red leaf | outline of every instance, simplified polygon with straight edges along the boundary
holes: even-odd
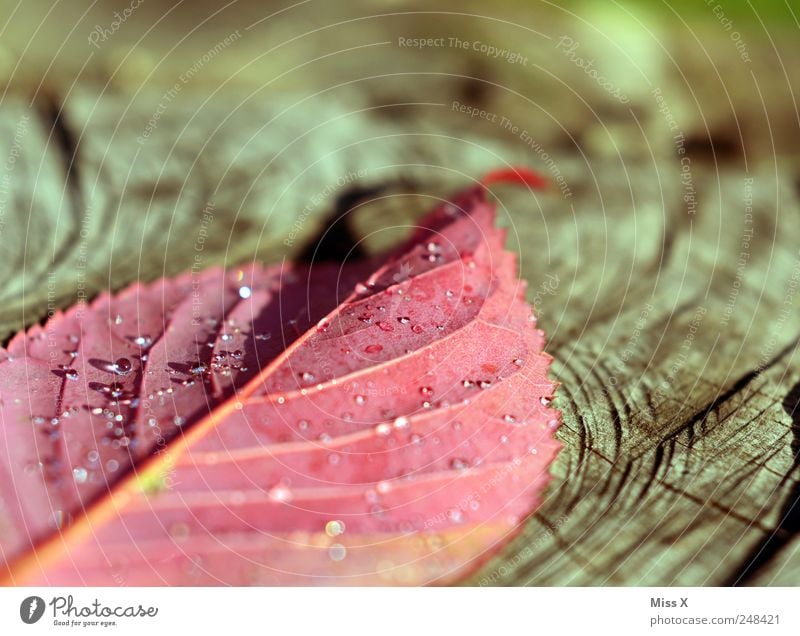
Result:
[[[65,585],[446,583],[466,574],[506,541],[537,506],[559,443],[552,437],[561,415],[548,405],[556,385],[545,376],[550,362],[517,278],[515,256],[503,250],[504,233],[494,227],[494,209],[479,186],[433,211],[405,244],[392,252],[375,272],[373,265],[249,268],[225,272],[215,269],[133,287],[58,315],[12,340],[0,361],[0,545],[8,582]],[[541,178],[523,170],[491,172],[483,184],[513,180],[538,187]]]

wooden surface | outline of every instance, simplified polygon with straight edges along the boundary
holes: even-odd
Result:
[[[285,12],[251,26],[268,13],[260,3],[245,3],[221,15],[212,3],[141,6],[99,50],[86,42],[95,24],[109,25],[113,4],[99,4],[82,17],[64,3],[31,3],[0,36],[0,69],[7,83],[0,107],[0,298],[0,327],[6,336],[83,296],[188,269],[197,255],[204,265],[297,257],[357,191],[380,187],[347,217],[350,230],[374,250],[400,234],[385,229],[410,221],[442,196],[496,165],[522,163],[563,178],[565,186],[539,196],[499,189],[496,193],[542,326],[548,332],[565,424],[559,435],[566,446],[553,467],[555,479],[544,504],[509,548],[468,581],[477,585],[798,585],[800,581],[800,370],[796,348],[800,332],[800,184],[796,10],[780,17],[733,13],[750,61],[744,61],[726,29],[708,12],[647,12],[574,4],[574,11],[516,2],[471,12],[442,3],[434,16],[406,13],[431,8],[402,3],[355,3],[346,10],[315,7]],[[397,46],[397,38],[441,36],[495,44],[527,56],[526,66],[451,47],[423,51]],[[565,33],[630,100],[622,105],[556,47]],[[506,117],[519,131],[453,110],[453,101]],[[179,78],[214,48],[216,52],[186,83]],[[201,221],[204,210],[214,215],[206,236]],[[218,45],[237,30],[241,35],[220,49]]]

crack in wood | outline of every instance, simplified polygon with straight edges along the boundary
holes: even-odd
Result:
[[[794,478],[794,483],[779,512],[779,521],[775,528],[758,544],[747,555],[737,570],[729,578],[725,584],[735,586],[746,585],[755,579],[757,575],[771,564],[782,550],[800,533],[800,382],[797,382],[783,399],[783,408],[792,419],[790,448],[793,456],[793,463],[782,479],[783,484]]]

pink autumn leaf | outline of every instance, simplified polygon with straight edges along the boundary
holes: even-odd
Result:
[[[483,183],[431,212],[409,240],[377,264],[251,267],[229,271],[215,269],[131,287],[114,296],[103,295],[16,336],[0,355],[0,557],[7,582],[15,584],[91,585],[230,584],[443,584],[466,575],[508,540],[541,501],[549,466],[560,446],[553,436],[561,415],[549,406],[555,384],[546,377],[550,360],[517,276],[515,256],[503,249],[504,233],[494,226],[495,209],[485,198],[485,185],[506,181],[543,185],[534,174],[513,170],[490,173]]]

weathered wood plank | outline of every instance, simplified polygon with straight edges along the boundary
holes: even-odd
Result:
[[[737,286],[741,291],[729,313],[742,235],[744,173],[726,171],[722,177],[725,217],[712,214],[718,203],[712,197],[707,205],[669,241],[657,241],[649,258],[636,265],[636,253],[647,249],[648,241],[631,241],[630,225],[648,227],[647,213],[660,218],[661,209],[642,205],[628,211],[628,232],[612,211],[604,217],[595,204],[576,206],[575,220],[556,213],[548,216],[552,237],[570,236],[580,227],[609,247],[599,264],[614,268],[608,278],[579,263],[582,249],[561,250],[561,259],[546,271],[544,258],[527,266],[531,279],[544,270],[565,281],[576,275],[580,282],[543,299],[545,329],[554,334],[555,371],[563,383],[558,403],[565,411],[564,452],[555,469],[559,479],[546,504],[508,554],[473,579],[479,584],[714,584],[770,581],[765,572],[783,566],[779,559],[746,567],[798,497],[797,444],[785,398],[800,379],[796,357],[800,264],[793,219],[775,212],[787,208],[797,210],[796,194],[789,188],[775,187],[776,175],[762,174],[754,180],[754,235],[747,241],[748,265]],[[698,191],[710,194],[717,177],[697,172]],[[676,201],[666,224],[680,224],[683,211]],[[523,245],[535,245],[534,235],[520,240]],[[605,253],[589,245],[585,255]],[[658,264],[655,272],[647,274],[647,262]],[[784,524],[780,536],[797,532]],[[546,250],[530,249],[533,259]]]

